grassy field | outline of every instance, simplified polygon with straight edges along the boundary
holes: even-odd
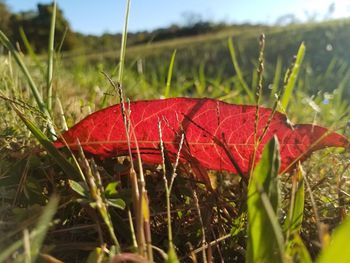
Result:
[[[259,248],[266,253],[265,260],[273,259],[277,262],[348,262],[344,250],[344,241],[350,232],[346,216],[349,210],[349,153],[342,149],[326,149],[313,154],[295,173],[281,176],[278,184],[271,180],[266,183],[279,190],[281,198],[273,218],[261,206],[254,208],[247,197],[247,185],[239,176],[220,171],[210,172],[211,177],[217,184],[213,193],[194,180],[190,172],[179,172],[171,192],[163,181],[164,169],[160,166],[144,165],[145,187],[136,186],[144,196],[136,200],[144,205],[138,210],[135,202],[135,187],[129,180],[131,161],[127,158],[95,160],[80,153],[63,155],[52,147],[52,131],[61,132],[94,111],[119,102],[119,96],[102,71],[116,82],[122,82],[124,95],[132,100],[183,96],[216,98],[230,103],[255,104],[255,92],[261,77],[257,72],[259,52],[259,38],[262,28],[243,32],[227,31],[195,37],[178,39],[127,48],[123,74],[120,73],[120,53],[116,51],[84,55],[55,52],[44,59],[34,54],[25,56],[14,51],[2,35],[3,52],[0,58],[0,169],[0,262],[54,262],[53,257],[66,262],[108,262],[116,255],[115,262],[128,259],[133,261],[178,262],[174,252],[180,262],[253,262],[251,249],[247,248],[250,238],[261,234],[258,227],[253,234],[246,229],[255,225],[247,216],[249,209],[258,209],[268,229],[276,233]],[[278,106],[278,110],[284,112],[292,123],[317,123],[348,136],[349,105],[350,19],[322,23],[268,28],[263,28],[266,38],[263,89],[260,99],[263,106],[272,107],[276,100],[275,95],[286,85],[285,73],[292,67],[300,45],[305,42],[306,52],[287,107]],[[288,223],[299,208],[302,212],[296,220],[297,226],[291,227]],[[342,228],[330,243],[332,231],[344,221]],[[279,235],[284,239],[279,250],[273,245]],[[140,176],[140,170],[135,162],[136,175]],[[84,185],[85,180],[95,182]],[[261,169],[272,164],[264,163]]]
[[[340,85],[345,85],[344,92],[348,96],[348,64],[350,60],[347,50],[349,44],[349,20],[340,20],[315,24],[297,25],[285,27],[257,28],[244,31],[234,31],[228,30],[212,34],[152,43],[128,48],[126,56],[126,69],[124,79],[128,87],[127,92],[130,98],[156,98],[164,95],[164,88],[171,56],[173,52],[177,50],[173,71],[171,96],[187,95],[192,96],[205,96],[219,98],[230,94],[234,97],[233,102],[255,102],[245,100],[244,96],[234,96],[234,94],[244,94],[230,55],[227,40],[232,37],[238,63],[246,83],[252,90],[256,85],[256,65],[258,54],[258,37],[263,31],[266,36],[265,65],[264,79],[266,88],[265,95],[270,93],[268,88],[272,86],[274,79],[278,79],[278,86],[282,85],[284,73],[292,62],[300,44],[304,42],[307,50],[301,72],[298,80],[304,92],[311,95],[330,93]],[[106,53],[71,54],[61,54],[61,63],[67,65],[61,70],[65,77],[71,79],[76,90],[89,90],[88,94],[102,94],[106,88],[106,82],[100,72],[105,71],[111,75],[116,74],[119,54],[117,49]]]

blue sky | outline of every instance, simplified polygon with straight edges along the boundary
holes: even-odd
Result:
[[[274,23],[278,17],[287,14],[295,14],[301,21],[315,14],[319,14],[317,18],[321,19],[327,12],[330,5],[334,3],[335,7],[331,17],[337,18],[350,16],[350,1],[342,0],[251,0],[132,0],[129,22],[129,31],[150,30],[161,27],[165,27],[173,23],[180,23],[185,21],[186,14],[199,14],[204,20],[234,22],[239,23],[247,22],[256,23]],[[58,5],[63,11],[73,30],[84,33],[99,34],[106,32],[116,33],[122,31],[126,0],[102,0],[98,1],[88,0],[57,0]],[[11,10],[15,12],[36,9],[37,2],[46,3],[52,2],[49,0],[6,0]]]

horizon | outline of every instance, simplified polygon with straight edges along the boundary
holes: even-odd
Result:
[[[205,21],[217,23],[222,22],[229,24],[242,24],[246,23],[255,24],[273,25],[277,23],[279,19],[281,23],[284,18],[286,24],[293,19],[299,22],[318,21],[350,17],[350,3],[340,0],[335,1],[329,0],[306,0],[308,1],[297,0],[292,2],[285,0],[281,1],[269,0],[265,1],[253,0],[248,3],[243,1],[219,0],[215,2],[208,0],[203,1],[197,0],[188,1],[182,0],[167,2],[160,0],[151,0],[146,3],[140,0],[132,0],[131,5],[129,19],[129,32],[151,31],[156,29],[169,27],[172,24],[183,25],[198,21]],[[121,33],[123,26],[126,1],[105,0],[103,5],[91,1],[76,0],[72,1],[66,0],[57,0],[58,7],[62,10],[65,17],[68,20],[73,31],[85,34],[97,35],[101,35],[105,33]],[[49,4],[52,0],[44,0],[40,1],[34,0],[11,0],[11,2],[5,1],[11,12],[15,13],[32,10],[36,10],[38,3]],[[94,19],[90,18],[94,15]]]

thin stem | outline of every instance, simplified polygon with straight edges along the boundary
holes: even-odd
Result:
[[[82,148],[80,144],[79,140],[77,140],[78,150],[81,157],[81,161],[82,167],[85,170],[83,174],[86,178],[86,181],[89,187],[90,193],[92,200],[94,200],[96,204],[96,208],[100,216],[106,225],[111,239],[116,247],[117,253],[120,254],[120,247],[119,242],[115,234],[114,228],[105,202],[104,201],[101,191],[96,183],[99,181],[99,175],[95,166],[91,167],[87,159],[86,158]]]
[[[56,0],[55,0],[53,4],[53,7],[51,19],[50,33],[49,40],[48,48],[47,77],[46,82],[47,80],[46,86],[47,84],[47,108],[50,113],[52,110],[52,88],[53,72],[54,52],[55,27],[56,19]]]
[[[175,164],[173,170],[173,172],[171,178],[169,189],[169,193],[171,193],[171,192],[175,178],[177,175],[176,171],[179,163],[180,155],[183,145],[185,137],[183,133],[181,136],[179,147],[176,158]]]
[[[124,64],[126,48],[127,39],[128,23],[129,14],[130,8],[131,0],[127,0],[127,4],[124,22],[124,26],[121,43],[120,59],[119,66],[118,82],[122,85],[123,76]]]
[[[308,179],[306,175],[304,177],[304,181],[308,192],[310,196],[310,200],[312,205],[312,207],[314,214],[315,219],[318,232],[319,240],[322,248],[323,246],[323,229],[321,225],[320,219],[316,204],[311,188]]]
[[[137,242],[135,234],[134,226],[132,218],[132,215],[130,209],[128,209],[128,217],[130,228],[132,239],[133,246],[136,250],[137,248]]]
[[[158,125],[160,144],[161,154],[162,158],[162,162],[163,178],[165,187],[166,195],[167,214],[168,226],[168,230],[169,248],[173,246],[172,228],[171,221],[171,210],[170,195],[170,191],[167,178],[166,175],[165,154],[164,143],[162,137],[162,132],[161,123],[159,119],[158,121]]]
[[[202,218],[200,209],[199,202],[196,191],[194,189],[193,191],[193,195],[199,218],[201,227],[202,235],[202,245],[203,247],[207,247],[208,245],[206,241],[205,229],[204,226]],[[205,249],[203,249],[202,252],[203,262],[206,263],[207,263],[207,257]]]
[[[260,48],[259,57],[259,65],[257,69],[258,79],[258,85],[256,89],[256,110],[255,114],[254,133],[254,149],[251,161],[251,168],[250,170],[251,172],[250,176],[251,178],[255,165],[256,154],[259,146],[259,144],[258,129],[259,125],[259,112],[260,102],[262,95],[262,84],[263,80],[264,64],[264,57],[265,39],[265,35],[261,33],[259,44]]]

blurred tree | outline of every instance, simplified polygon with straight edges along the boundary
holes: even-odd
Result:
[[[296,16],[295,14],[286,14],[277,18],[275,24],[280,26],[284,26],[289,25],[300,23],[300,21]]]
[[[13,40],[20,43],[21,46],[23,42],[20,32],[21,27],[22,28],[32,47],[36,52],[40,53],[46,51],[48,43],[50,28],[51,18],[53,10],[53,4],[37,4],[37,12],[30,11],[26,12],[22,12],[11,17],[11,27],[13,34]],[[56,17],[55,38],[55,47],[57,48],[63,40],[62,50],[72,50],[77,43],[77,39],[75,35],[72,31],[68,22],[64,16],[62,10],[57,7]]]
[[[185,27],[193,27],[193,26],[202,22],[203,22],[203,19],[201,14],[193,12],[183,12],[181,16],[182,16],[183,20],[182,26]]]
[[[0,30],[4,32],[5,34],[9,35],[10,31],[10,21],[11,13],[8,8],[5,1],[1,0],[0,1]]]
[[[326,20],[327,20],[331,19],[336,10],[336,6],[335,2],[332,2],[328,7],[328,9],[323,19]]]

